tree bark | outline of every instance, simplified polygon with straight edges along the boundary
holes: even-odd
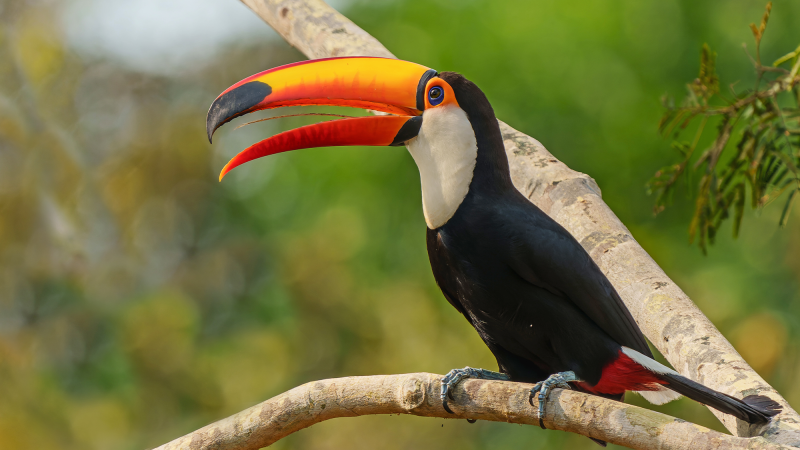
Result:
[[[549,426],[637,448],[760,448],[767,443],[800,448],[800,417],[777,392],[750,367],[681,289],[674,283],[641,247],[601,198],[600,189],[591,177],[572,170],[553,156],[536,140],[500,121],[514,185],[534,203],[573,234],[589,253],[613,284],[647,337],[680,373],[711,388],[739,398],[753,394],[766,395],[783,405],[783,411],[766,426],[753,426],[711,409],[733,435],[743,437],[764,436],[756,439],[739,440],[656,413],[594,397],[572,392],[554,392]],[[205,432],[243,434],[246,427],[264,438],[254,438],[263,445],[320,420],[348,415],[402,413],[446,417],[440,407],[428,401],[439,385],[428,375],[415,375],[354,378],[310,383],[188,436],[204,436]],[[311,59],[338,56],[394,56],[375,39],[321,0],[241,0],[294,46]],[[511,411],[488,396],[475,395],[462,400],[469,400],[467,412],[457,416],[531,424],[529,406]],[[389,401],[403,382],[399,377],[418,380],[425,392],[423,405],[408,409],[396,400]],[[294,400],[299,393],[313,393],[314,402],[298,407],[312,419],[297,419],[293,413],[272,418],[278,404],[295,405]],[[522,392],[521,384],[469,381],[463,386],[478,392],[489,391]],[[223,431],[240,419],[250,421],[237,432]],[[372,393],[380,385],[385,398],[356,397]],[[319,404],[344,406],[319,412],[313,409]],[[644,421],[630,426],[630,413]],[[258,421],[262,411],[272,411]],[[319,396],[320,391],[330,393],[331,397]],[[268,423],[280,429],[270,432]],[[222,447],[201,448],[255,448],[257,447]],[[339,395],[346,388],[348,397]],[[357,384],[368,383],[361,389]]]
[[[310,382],[162,446],[155,450],[175,450],[179,449],[252,450],[267,446],[297,431],[328,419],[380,414],[409,414],[427,417],[471,419],[538,425],[536,414],[538,403],[534,398],[533,407],[528,401],[531,384],[496,381],[466,380],[454,390],[454,401],[450,403],[455,415],[445,412],[439,399],[441,375],[425,373],[410,374],[339,378]],[[745,438],[730,436],[659,413],[627,404],[569,390],[554,390],[547,401],[544,423],[547,428],[578,433],[612,443],[636,449],[689,450],[703,449],[750,450],[777,450],[790,448],[769,442],[763,437]]]

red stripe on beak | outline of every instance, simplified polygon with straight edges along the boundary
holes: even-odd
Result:
[[[244,163],[266,156],[293,150],[318,147],[351,146],[387,146],[393,144],[403,126],[412,116],[379,116],[351,118],[329,121],[306,126],[280,133],[257,143],[244,150],[230,160],[222,170],[219,177],[220,181],[232,169]]]

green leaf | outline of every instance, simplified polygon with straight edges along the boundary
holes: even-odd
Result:
[[[779,58],[773,63],[773,67],[777,67],[782,64],[795,58],[800,54],[800,44],[794,51],[790,52],[783,56]]]
[[[800,171],[790,156],[785,153],[781,152],[774,153],[780,158],[781,158],[786,166],[791,172],[797,176],[800,175]]]
[[[733,227],[733,237],[734,239],[738,238],[739,233],[744,211],[746,195],[746,187],[744,183],[742,183],[737,186],[735,202],[735,211]]]
[[[794,190],[790,193],[786,203],[783,210],[779,223],[781,227],[785,227],[788,221],[789,215],[791,211],[792,206],[797,196],[798,191],[800,191],[800,188]]]

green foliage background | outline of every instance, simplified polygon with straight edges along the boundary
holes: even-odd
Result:
[[[0,0],[0,449],[135,449],[155,446],[304,382],[328,377],[424,371],[443,373],[456,366],[496,367],[491,354],[436,289],[426,258],[417,169],[403,148],[314,149],[266,158],[237,169],[220,185],[215,178],[227,158],[262,137],[305,123],[301,118],[266,122],[235,131],[227,125],[211,145],[205,140],[204,119],[209,104],[222,89],[257,71],[303,58],[279,40],[231,46],[209,66],[187,69],[179,76],[154,76],[79,54],[65,45],[57,1]],[[596,178],[606,200],[638,240],[734,344],[744,357],[794,405],[800,405],[800,323],[798,207],[785,230],[777,227],[780,209],[746,213],[737,242],[722,233],[706,258],[687,243],[686,229],[693,207],[683,200],[654,219],[644,185],[653,172],[675,158],[657,131],[663,93],[682,96],[686,81],[696,77],[700,47],[706,42],[716,51],[721,83],[752,82],[754,73],[740,46],[751,39],[748,23],[759,20],[765,5],[761,1],[621,0],[544,1],[409,1],[349,2],[342,11],[400,57],[439,69],[460,71],[483,88],[502,120],[535,137],[565,163]],[[515,425],[391,416],[335,420],[303,431],[275,445],[281,449],[526,448],[597,448],[587,438]],[[777,0],[760,53],[767,62],[796,47],[800,3]],[[721,430],[708,410],[685,399],[655,409]]]

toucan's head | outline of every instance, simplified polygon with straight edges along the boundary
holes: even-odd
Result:
[[[286,106],[313,105],[349,106],[384,112],[390,115],[346,118],[319,123],[280,133],[255,144],[236,155],[221,171],[220,180],[236,166],[260,157],[303,148],[358,145],[383,146],[407,145],[420,171],[422,185],[424,214],[429,227],[435,229],[447,222],[465,198],[475,173],[478,156],[479,141],[492,140],[482,134],[500,135],[493,112],[482,92],[473,84],[460,75],[450,72],[438,73],[434,70],[414,63],[394,59],[363,57],[344,57],[308,61],[286,65],[251,76],[228,88],[211,105],[207,118],[207,129],[209,141],[217,128],[236,117],[255,111]]]

